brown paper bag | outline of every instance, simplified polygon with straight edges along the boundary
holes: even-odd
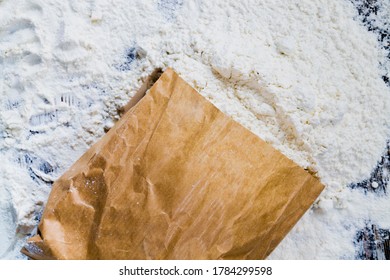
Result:
[[[29,240],[23,250],[24,254],[34,259],[263,259],[267,257],[310,206],[324,188],[317,179],[246,129],[225,115],[194,90],[172,70],[168,69],[141,100],[125,114],[107,134],[87,151],[65,174],[55,182],[40,223],[37,235]]]

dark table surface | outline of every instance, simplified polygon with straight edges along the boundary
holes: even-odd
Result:
[[[368,259],[372,260],[377,259],[390,259],[390,228],[381,228],[374,224],[370,221],[366,221],[366,226],[357,232],[354,242],[356,246],[356,259]],[[384,1],[390,2],[387,0],[351,0],[360,15],[358,20],[362,21],[369,31],[375,33],[378,39],[379,45],[385,49],[387,53],[387,58],[390,62],[390,17],[388,20],[388,24],[384,26],[383,21],[375,20],[378,17],[380,8]],[[377,166],[372,173],[370,178],[358,183],[350,185],[351,188],[358,188],[363,189],[365,193],[373,193],[378,196],[388,196],[390,191],[389,186],[390,162],[390,140],[387,144],[387,149],[381,159]],[[389,73],[381,77],[390,88]],[[378,182],[378,188],[372,188],[372,182]]]

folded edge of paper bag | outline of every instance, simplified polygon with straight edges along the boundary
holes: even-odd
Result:
[[[28,240],[27,244],[22,248],[21,252],[27,256],[28,257],[35,260],[54,260],[53,254],[52,254],[50,249],[46,245],[43,241],[40,235],[36,235],[34,236]]]
[[[22,252],[33,259],[133,258],[138,259],[261,259],[266,258],[306,211],[324,188],[318,180],[249,131],[225,115],[192,88],[171,69],[167,69],[146,95],[123,116],[108,133],[87,151],[54,185],[40,223],[38,235],[30,239]],[[131,165],[107,166],[107,159],[117,152],[116,160],[131,155]],[[110,240],[110,231],[115,231],[118,237],[134,236],[135,240],[133,250],[126,241],[126,248],[117,240]],[[134,223],[125,228],[117,223],[124,217],[123,212]],[[112,172],[135,182],[120,184]],[[178,188],[182,179],[177,173],[184,169],[183,179],[187,180],[185,186]],[[121,173],[117,170],[123,166],[131,168],[133,173]],[[239,178],[237,184],[218,186],[218,182],[235,182],[233,178]],[[246,189],[236,189],[248,180],[252,184]],[[129,204],[131,199],[136,202],[129,211],[123,203]],[[230,160],[225,165],[218,160],[225,157]],[[241,169],[247,171],[251,178],[240,174]],[[136,207],[139,200],[143,206],[142,211]],[[122,152],[118,152],[122,144],[127,148]],[[137,225],[146,233],[137,233]],[[213,165],[208,168],[208,156]],[[235,204],[234,192],[239,195]],[[253,205],[247,204],[245,199],[251,200]],[[197,234],[204,236],[208,240],[202,240]],[[262,166],[268,173],[262,175]],[[203,215],[201,221],[194,215]],[[198,170],[190,169],[198,164]],[[124,200],[122,196],[128,196],[130,200]],[[112,223],[107,227],[103,221]],[[244,145],[253,145],[252,150]],[[191,171],[197,172],[195,179]],[[191,191],[195,195],[191,202]],[[176,140],[176,132],[181,138]],[[258,160],[262,160],[263,164],[257,164]],[[133,188],[130,193],[125,188]],[[106,256],[104,250],[111,251]],[[73,233],[76,240],[70,239]],[[220,213],[221,223],[217,220]]]

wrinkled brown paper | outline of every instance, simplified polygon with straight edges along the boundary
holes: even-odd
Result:
[[[38,234],[29,240],[22,252],[34,259],[263,259],[268,256],[315,200],[324,187],[317,179],[246,129],[225,115],[193,89],[172,70],[168,69],[141,100],[125,114],[107,134],[87,151],[65,174],[55,182],[39,226]]]

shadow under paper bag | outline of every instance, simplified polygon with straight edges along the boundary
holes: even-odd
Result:
[[[265,259],[307,210],[323,189],[323,185],[314,177],[271,146],[224,114],[193,89],[172,70],[167,69],[141,100],[126,112],[119,121],[66,172],[55,182],[39,225],[38,234],[29,240],[21,252],[34,259]]]

